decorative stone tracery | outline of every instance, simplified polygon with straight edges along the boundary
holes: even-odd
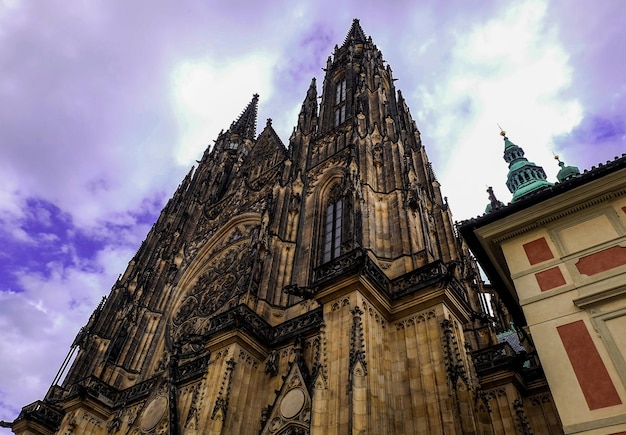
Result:
[[[262,419],[264,426],[261,431],[261,435],[309,434],[309,430],[311,419],[311,397],[305,380],[306,374],[302,372],[303,366],[302,360],[295,360],[291,365],[290,369],[281,387],[273,404],[264,409]]]
[[[255,226],[249,225],[240,225],[224,237],[222,242],[216,243],[207,256],[209,260],[202,273],[195,281],[175,310],[171,320],[171,337],[174,342],[183,344],[193,348],[194,337],[201,337],[210,329],[212,317],[233,307],[246,292],[256,292],[260,280],[261,268],[258,249],[255,243]]]

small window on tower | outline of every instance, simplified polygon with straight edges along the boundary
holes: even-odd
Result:
[[[238,148],[238,143],[236,142],[230,142],[227,148],[233,150],[237,150]]]
[[[342,105],[342,106],[335,109],[335,126],[337,126],[341,124],[345,121],[345,105]]]
[[[341,79],[336,86],[335,105],[334,114],[335,116],[334,121],[334,125],[337,126],[343,123],[346,119],[346,79]]]
[[[335,104],[337,105],[345,101],[346,97],[346,81],[347,80],[343,79],[337,83]]]

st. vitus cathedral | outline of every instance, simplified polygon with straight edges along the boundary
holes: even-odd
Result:
[[[311,82],[287,148],[268,122],[257,137],[257,95],[182,181],[125,271],[79,333],[61,370],[67,374],[56,379],[45,398],[25,407],[12,426],[16,434],[376,434],[504,434],[563,433],[519,307],[506,310],[495,292],[481,281],[477,267],[455,233],[450,212],[408,108],[379,49],[355,19],[342,45],[328,58],[319,105],[316,80]]]

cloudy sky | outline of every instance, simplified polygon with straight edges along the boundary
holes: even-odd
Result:
[[[222,128],[227,128],[257,91],[260,95],[260,126],[268,116],[286,144],[312,76],[322,80],[322,69],[335,44],[341,44],[353,18],[359,17],[363,28],[383,52],[410,107],[456,221],[482,214],[487,201],[485,187],[491,184],[500,200],[507,202],[511,196],[504,185],[507,169],[497,123],[504,127],[512,141],[523,147],[529,159],[543,166],[552,181],[558,169],[552,153],[582,170],[626,152],[626,49],[626,3],[622,0],[480,0],[281,1],[247,2],[242,0],[189,2],[141,0],[44,1],[0,0],[0,368],[0,419],[13,420],[22,406],[44,396],[76,333],[128,263],[178,183]]]

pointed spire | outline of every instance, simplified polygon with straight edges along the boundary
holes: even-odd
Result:
[[[512,142],[508,138],[505,131],[501,130],[500,135],[503,136],[505,146],[503,159],[509,164],[509,171],[507,175],[507,186],[513,195],[512,202],[518,201],[521,197],[542,188],[554,185],[546,180],[546,174],[542,167],[530,162],[525,158],[523,149]]]
[[[314,76],[312,79],[305,98],[302,104],[300,115],[304,114],[313,107],[317,113],[317,92],[316,79]]]
[[[360,24],[359,19],[355,18],[352,23],[351,27],[347,34],[342,46],[343,47],[347,46],[350,42],[366,42],[367,38]]]
[[[559,183],[566,181],[578,175],[580,175],[580,171],[578,167],[574,166],[565,166],[565,163],[561,161],[558,155],[553,156],[560,163],[558,163],[561,168],[557,174],[557,179]]]
[[[297,130],[302,132],[304,134],[309,134],[313,132],[317,124],[317,116],[318,108],[317,97],[316,78],[313,77],[302,105],[298,120]]]
[[[307,99],[307,101],[314,100],[312,101],[317,101],[317,96],[316,79],[314,76],[311,81],[310,85],[307,91],[306,101]]]
[[[485,213],[489,213],[502,207],[504,207],[504,203],[496,198],[495,194],[494,194],[492,186],[487,187],[487,192],[489,196],[489,200],[490,202],[487,206],[485,210]]]
[[[401,90],[398,90],[397,93],[398,99],[398,103],[399,105],[403,105],[404,103],[404,98],[402,93]]]
[[[183,196],[188,190],[195,170],[195,166],[192,166],[187,174],[183,180],[179,185],[177,189],[172,197],[168,203],[169,207],[170,202],[174,202],[180,201]]]
[[[231,124],[230,131],[231,134],[238,134],[241,138],[246,139],[254,140],[256,136],[258,102],[259,94],[254,94],[252,99],[248,105],[241,114],[238,119]]]

